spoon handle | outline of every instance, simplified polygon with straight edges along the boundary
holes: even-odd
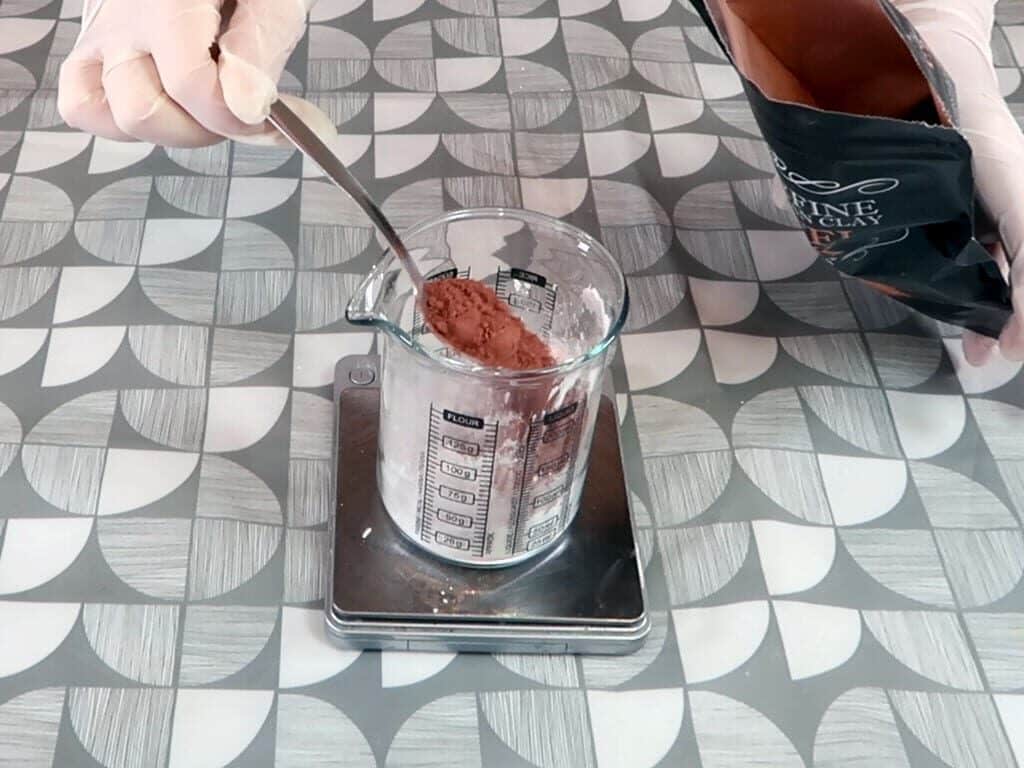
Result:
[[[334,153],[301,118],[279,98],[271,106],[268,121],[298,149],[317,164],[331,180],[354,200],[370,218],[384,237],[411,279],[416,295],[422,296],[423,276],[393,227],[359,181],[345,166]]]

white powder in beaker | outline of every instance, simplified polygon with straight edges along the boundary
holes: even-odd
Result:
[[[391,517],[406,535],[440,556],[468,563],[488,564],[517,559],[553,540],[571,521],[581,493],[604,372],[604,355],[564,375],[552,376],[528,386],[513,386],[510,382],[457,374],[422,358],[396,342],[386,338],[382,342],[382,404],[378,477],[381,495]]]

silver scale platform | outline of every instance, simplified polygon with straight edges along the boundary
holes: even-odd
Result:
[[[577,517],[555,547],[522,564],[501,568],[468,568],[440,560],[408,540],[391,521],[377,492],[376,471],[380,393],[377,378],[377,359],[372,356],[344,357],[337,365],[334,392],[337,417],[335,428],[335,515],[332,521],[332,560],[326,597],[326,626],[331,639],[347,648],[488,652],[625,654],[640,647],[650,628],[623,467],[614,397],[603,397],[597,420],[587,483]]]

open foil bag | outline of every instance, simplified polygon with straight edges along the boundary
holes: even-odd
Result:
[[[817,252],[840,271],[933,318],[997,337],[1011,314],[1010,290],[985,247],[975,238],[977,209],[970,146],[957,129],[956,88],[907,20],[886,0],[692,0],[739,72],[755,116],[796,215]]]

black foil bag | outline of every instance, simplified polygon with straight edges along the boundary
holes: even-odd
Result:
[[[957,130],[955,88],[907,20],[885,0],[692,0],[739,72],[754,115],[767,142],[793,208],[813,247],[835,268],[936,319],[997,337],[1011,314],[1010,291],[985,247],[975,239],[975,193],[969,144]]]

